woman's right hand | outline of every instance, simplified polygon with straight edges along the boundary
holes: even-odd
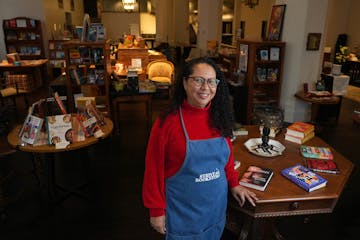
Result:
[[[166,233],[165,222],[165,215],[157,217],[150,217],[150,223],[153,228],[158,232],[162,234],[165,234]]]

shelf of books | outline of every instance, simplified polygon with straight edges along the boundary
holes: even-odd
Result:
[[[6,50],[8,54],[13,53],[18,53],[22,60],[30,60],[44,58],[44,51],[42,35],[41,24],[40,20],[30,18],[22,17],[18,17],[16,18],[8,19],[4,19],[3,21],[4,41],[5,39]]]
[[[271,41],[259,41],[237,40],[237,51],[236,58],[237,68],[245,77],[247,94],[246,109],[246,123],[250,124],[253,118],[255,112],[259,107],[270,106],[278,107],[279,105],[281,90],[283,66],[285,51],[285,42]]]
[[[67,40],[49,40],[48,45],[49,53],[49,57],[48,57],[50,65],[52,69],[52,71],[50,71],[51,76],[50,76],[52,80],[61,75],[62,72],[65,71],[66,63],[65,54],[64,50],[63,45]]]
[[[63,44],[65,54],[66,66],[66,76],[69,107],[70,111],[75,111],[76,105],[76,98],[81,96],[88,97],[95,97],[96,106],[101,112],[107,116],[110,116],[109,77],[111,72],[110,53],[110,46],[105,41],[89,42],[81,42],[77,40],[71,40]]]

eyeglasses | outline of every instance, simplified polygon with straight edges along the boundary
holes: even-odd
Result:
[[[188,78],[192,79],[192,80],[195,85],[195,86],[199,87],[204,86],[202,85],[206,82],[210,88],[216,88],[220,81],[221,80],[215,79],[217,78],[212,78],[206,79],[202,77],[194,76],[189,76]]]

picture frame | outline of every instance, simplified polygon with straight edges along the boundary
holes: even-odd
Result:
[[[281,39],[282,30],[284,19],[285,12],[286,6],[285,4],[281,5],[273,5],[272,8],[271,16],[269,24],[268,35],[268,40],[273,41],[280,41]]]
[[[279,61],[280,59],[280,48],[278,47],[271,47],[270,50],[270,61]]]
[[[264,49],[260,50],[260,60],[264,61],[268,61],[269,60],[268,51],[267,49]]]
[[[309,33],[308,35],[306,47],[306,50],[311,51],[315,51],[319,50],[321,37],[321,33]]]

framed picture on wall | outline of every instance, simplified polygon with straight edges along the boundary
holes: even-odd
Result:
[[[282,29],[284,18],[285,11],[286,5],[274,5],[272,8],[271,16],[269,24],[268,36],[268,40],[275,41],[280,41],[281,37]]]
[[[309,33],[308,36],[307,41],[306,50],[313,51],[319,50],[320,43],[321,37],[321,33]]]

